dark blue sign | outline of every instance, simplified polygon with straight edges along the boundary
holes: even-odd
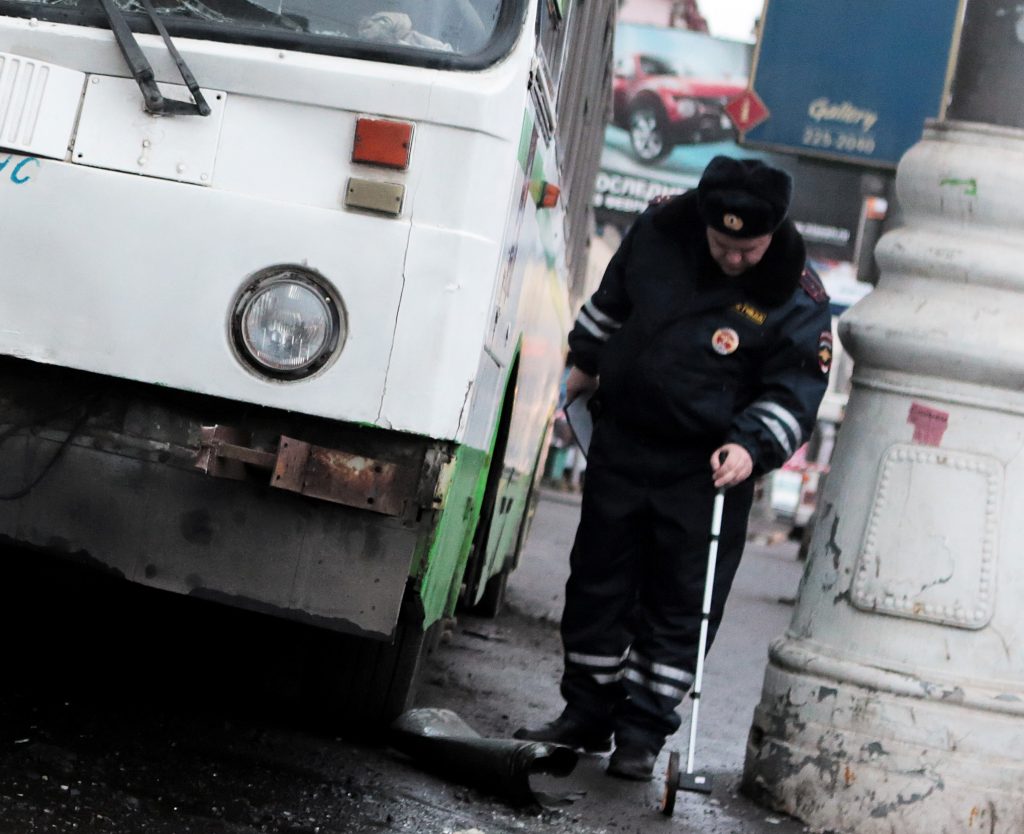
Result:
[[[882,167],[895,166],[902,154],[920,139],[925,119],[939,117],[961,0],[767,0],[759,49],[751,86],[768,108],[769,118],[744,134],[742,143]]]

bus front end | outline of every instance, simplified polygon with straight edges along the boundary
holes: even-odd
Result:
[[[561,366],[567,310],[560,209],[541,209],[533,196],[554,161],[538,132],[530,91],[535,64],[529,10],[513,0],[455,0],[404,13],[395,2],[157,3],[156,14],[174,40],[164,41],[134,3],[115,4],[156,81],[149,84],[98,3],[3,0],[0,4],[0,436],[0,537],[110,571],[132,582],[288,618],[418,655],[423,631],[453,609],[481,508],[498,483],[490,464],[498,449],[504,493],[521,518]],[[172,43],[195,78],[209,114],[182,111],[197,104],[174,60]]]

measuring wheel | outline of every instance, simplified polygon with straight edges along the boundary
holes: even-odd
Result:
[[[665,787],[661,805],[661,811],[663,815],[670,817],[673,815],[679,785],[680,765],[680,757],[678,752],[672,752],[670,755],[667,769]]]

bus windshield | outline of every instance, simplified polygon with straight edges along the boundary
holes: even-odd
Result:
[[[522,0],[152,0],[152,5],[173,35],[291,48],[315,52],[364,56],[398,63],[472,67],[495,61],[510,48],[515,36],[513,29]],[[106,27],[98,0],[0,0],[0,14]],[[136,32],[152,32],[140,0],[115,0]]]

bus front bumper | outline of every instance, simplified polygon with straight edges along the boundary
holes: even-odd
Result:
[[[446,458],[438,445],[424,438],[402,435],[6,358],[0,364],[0,539],[39,548],[141,584],[358,635],[386,639],[394,631],[415,554],[420,548]],[[227,442],[226,437],[248,439],[244,446]]]

